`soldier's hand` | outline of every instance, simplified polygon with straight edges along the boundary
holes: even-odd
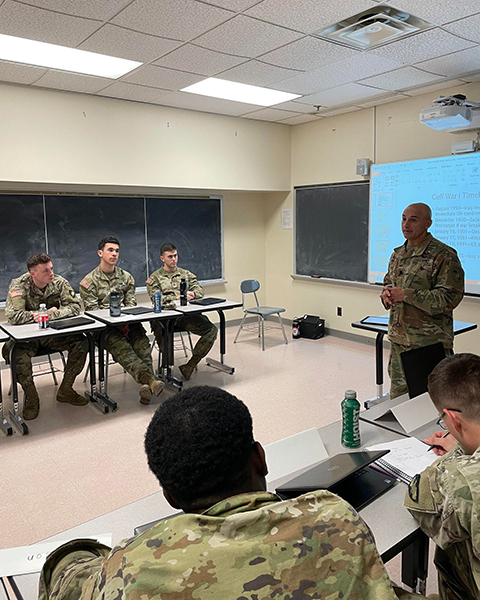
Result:
[[[380,295],[380,297],[385,304],[391,306],[393,305],[391,298],[390,289],[392,288],[386,287],[386,289],[385,287]]]
[[[35,322],[39,322],[40,318],[39,312],[32,312],[32,316]]]
[[[427,445],[434,446],[433,451],[436,455],[441,456],[445,454],[455,447],[456,443],[455,438],[451,434],[444,437],[446,431],[437,431],[429,438],[425,438],[424,441]]]
[[[53,313],[58,311],[59,309],[56,307],[52,307],[47,310],[48,313]]]
[[[391,304],[395,304],[398,302],[403,302],[404,298],[404,289],[402,288],[397,287],[393,287],[389,289],[390,293],[390,300]]]
[[[190,291],[187,291],[187,301],[191,301],[191,300],[195,299],[195,293]]]

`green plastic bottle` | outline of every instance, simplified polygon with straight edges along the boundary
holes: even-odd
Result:
[[[342,412],[342,431],[341,444],[348,448],[357,448],[361,446],[360,431],[359,419],[360,405],[357,399],[356,391],[352,390],[347,390],[345,393],[345,397],[341,404]]]

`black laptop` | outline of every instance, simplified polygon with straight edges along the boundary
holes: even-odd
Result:
[[[87,317],[81,316],[75,316],[77,317],[66,318],[55,320],[49,321],[49,328],[56,330],[62,330],[67,328],[83,326],[88,325],[95,323],[95,320]]]
[[[284,499],[296,497],[303,494],[321,489],[326,489],[338,495],[351,504],[355,509],[359,510],[379,496],[395,484],[395,478],[378,471],[370,466],[372,462],[387,454],[390,450],[380,451],[362,451],[338,454],[329,458],[289,481],[276,488],[276,493]]]
[[[136,315],[149,313],[153,312],[153,308],[142,307],[140,306],[136,306],[134,307],[125,308],[121,309],[121,314],[132,315]]]
[[[221,303],[226,301],[225,299],[210,297],[206,297],[204,298],[198,299],[190,301],[190,304],[205,306],[211,305],[212,304]]]

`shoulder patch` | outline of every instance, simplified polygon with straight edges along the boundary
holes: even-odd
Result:
[[[147,284],[152,284],[153,282],[153,280],[150,276],[146,281]]]
[[[419,488],[420,474],[416,474],[413,478],[409,485],[408,492],[410,498],[413,502],[418,503],[419,497]]]
[[[15,290],[10,293],[10,295],[12,298],[17,297],[19,297],[23,295],[23,291],[21,290]]]
[[[90,287],[90,283],[85,279],[83,279],[80,283],[80,285],[86,289],[88,289]]]

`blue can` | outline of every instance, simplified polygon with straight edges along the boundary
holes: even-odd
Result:
[[[161,293],[160,291],[156,291],[154,294],[153,299],[153,305],[154,313],[158,313],[162,312]]]

